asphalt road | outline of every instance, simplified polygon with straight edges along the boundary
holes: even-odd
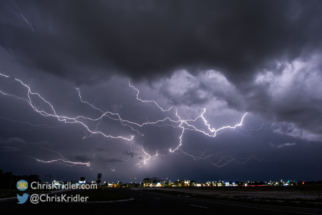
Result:
[[[40,203],[35,205],[30,203],[29,201],[24,204],[20,205],[16,203],[16,200],[0,202],[0,210],[1,214],[18,214],[28,213],[59,214],[87,214],[91,215],[98,214],[148,214],[146,213],[167,215],[170,214],[224,214],[254,214],[258,215],[273,214],[322,214],[322,209],[305,209],[289,207],[272,206],[252,204],[238,203],[216,200],[211,201],[198,199],[179,197],[171,195],[146,192],[128,189],[119,189],[120,191],[125,193],[134,198],[134,201],[111,203],[85,204],[79,203]],[[69,193],[75,195],[75,191]]]

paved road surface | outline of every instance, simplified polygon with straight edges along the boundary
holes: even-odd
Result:
[[[74,203],[70,204],[66,203],[41,203],[34,205],[28,202],[19,206],[14,199],[13,201],[0,202],[0,209],[1,215],[10,214],[15,214],[34,213],[63,215],[64,214],[71,214],[75,215],[82,214],[87,214],[91,215],[100,214],[111,214],[115,215],[132,214],[161,214],[165,215],[176,214],[213,214],[211,215],[218,214],[254,214],[258,215],[273,214],[322,214],[322,209],[303,209],[287,207],[271,206],[262,206],[254,204],[235,203],[216,200],[213,201],[179,197],[165,194],[150,193],[142,191],[138,191],[129,189],[120,189],[120,191],[126,193],[135,199],[133,201],[116,203],[94,204],[82,204]]]

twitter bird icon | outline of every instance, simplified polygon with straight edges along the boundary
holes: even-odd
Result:
[[[19,202],[17,203],[19,204],[23,204],[27,201],[29,194],[25,193],[21,196],[18,194],[17,193],[17,198]]]

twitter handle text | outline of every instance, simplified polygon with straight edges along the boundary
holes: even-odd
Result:
[[[67,196],[67,194],[63,194],[59,195],[50,196],[47,194],[32,194],[30,197],[30,202],[33,204],[37,204],[40,202],[87,202],[87,201],[89,197],[87,196],[80,196],[80,194],[76,194],[74,197],[73,195]]]

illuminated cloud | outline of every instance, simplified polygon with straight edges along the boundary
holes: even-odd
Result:
[[[269,145],[275,148],[280,148],[292,146],[296,145],[296,143],[289,143],[275,144],[271,142],[270,141]]]

